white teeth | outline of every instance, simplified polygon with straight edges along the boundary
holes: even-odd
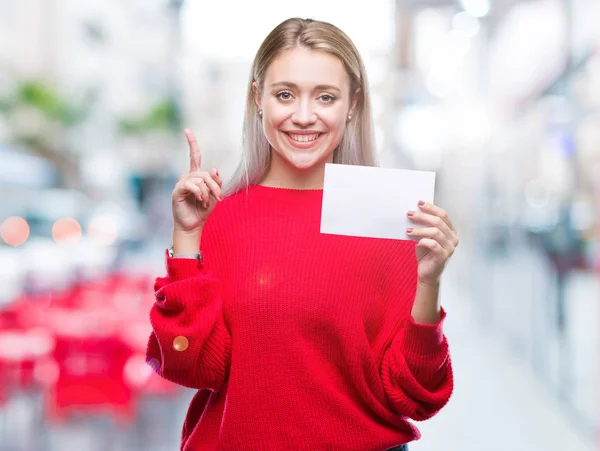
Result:
[[[290,137],[294,140],[300,142],[307,142],[312,141],[316,139],[320,136],[320,132],[316,134],[308,135],[299,135],[289,134]]]

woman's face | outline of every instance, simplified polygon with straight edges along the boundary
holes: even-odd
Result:
[[[353,112],[357,100],[350,98],[350,78],[342,63],[337,57],[325,52],[296,47],[283,53],[271,63],[267,71],[262,91],[255,85],[257,107],[263,111],[263,129],[274,153],[273,157],[277,157],[297,169],[309,169],[332,161],[334,151],[342,139],[349,114]]]

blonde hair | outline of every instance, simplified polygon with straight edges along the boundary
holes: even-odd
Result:
[[[376,165],[369,93],[365,68],[357,48],[345,33],[330,23],[310,19],[290,18],[278,25],[263,41],[253,61],[247,92],[246,111],[243,128],[243,146],[241,160],[226,189],[226,194],[232,194],[260,182],[268,170],[270,161],[270,145],[264,133],[255,102],[254,81],[262,89],[268,67],[282,52],[297,47],[323,51],[332,54],[341,60],[351,79],[351,96],[359,88],[357,104],[351,119],[346,125],[343,136],[333,155],[333,163],[372,166]]]

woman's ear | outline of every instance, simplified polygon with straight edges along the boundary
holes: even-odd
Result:
[[[255,80],[252,85],[252,87],[254,94],[254,100],[258,110],[261,110],[261,95],[260,90]]]
[[[350,109],[349,110],[349,116],[353,115],[359,100],[361,88],[357,88],[354,92],[352,96]]]

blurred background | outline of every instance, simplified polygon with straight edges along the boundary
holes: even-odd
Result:
[[[436,203],[449,211],[462,242],[446,273],[441,292],[449,315],[446,327],[455,367],[456,391],[446,410],[420,426],[424,437],[409,448],[416,451],[593,450],[598,441],[599,282],[597,278],[600,183],[600,4],[597,0],[374,0],[351,3],[323,2],[136,0],[0,0],[0,407],[0,451],[101,450],[175,450],[191,392],[159,379],[144,362],[154,278],[163,274],[164,252],[171,239],[170,194],[177,178],[189,165],[183,127],[193,128],[203,152],[203,167],[217,167],[226,180],[234,171],[240,152],[244,99],[251,61],[262,40],[275,25],[291,16],[328,20],[346,31],[362,53],[370,79],[381,166],[437,171]]]

